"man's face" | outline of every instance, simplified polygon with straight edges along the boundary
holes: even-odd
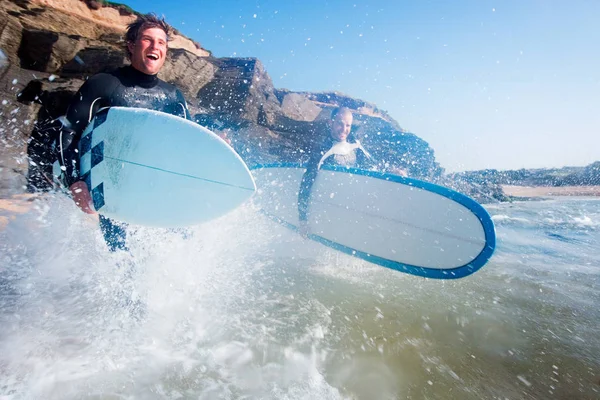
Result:
[[[333,139],[339,141],[345,141],[347,138],[351,130],[353,118],[351,113],[338,113],[331,122],[331,127],[330,132]]]
[[[128,43],[128,47],[131,54],[131,63],[133,67],[139,71],[149,75],[156,75],[160,70],[165,62],[167,51],[167,35],[161,28],[148,28],[139,33],[136,41],[132,43]]]

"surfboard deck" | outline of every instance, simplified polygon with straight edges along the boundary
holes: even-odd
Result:
[[[245,163],[229,145],[211,131],[193,122],[168,114],[156,111],[136,108],[113,107],[99,111],[83,133],[78,147],[81,155],[80,175],[89,188],[96,210],[107,217],[120,221],[142,225],[160,227],[179,227],[193,225],[219,217],[236,208],[252,196],[256,188],[254,181]]]
[[[308,226],[310,231],[309,238],[332,248],[379,265],[418,276],[441,279],[453,279],[465,277],[480,269],[491,257],[495,248],[495,229],[490,216],[481,205],[464,195],[444,187],[422,181],[379,172],[350,168],[323,166],[313,186],[309,208]],[[300,182],[306,169],[296,164],[272,164],[256,166],[252,170],[258,189],[253,201],[265,215],[293,230],[298,230],[298,217],[297,200]]]

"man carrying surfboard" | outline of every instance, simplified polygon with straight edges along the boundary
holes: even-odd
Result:
[[[69,106],[66,116],[61,119],[63,126],[59,143],[59,160],[63,174],[64,183],[68,186],[75,202],[85,213],[96,214],[88,187],[79,175],[79,160],[78,146],[82,133],[98,111],[103,108],[117,106],[151,109],[164,112],[191,120],[184,96],[176,87],[161,80],[157,76],[164,64],[167,55],[169,34],[173,30],[165,21],[152,14],[147,14],[138,17],[136,21],[129,25],[126,34],[126,48],[131,64],[108,73],[100,73],[87,80],[77,92]],[[100,215],[100,226],[110,250],[125,249],[125,232],[122,225]]]
[[[339,107],[332,111],[330,120],[328,122],[328,135],[311,151],[309,160],[301,182],[298,199],[299,225],[300,233],[305,237],[308,233],[308,228],[307,219],[309,204],[310,194],[318,172],[322,165],[339,165],[347,167],[369,168],[373,166],[372,157],[356,139],[350,135],[353,121],[353,115],[350,109],[343,107]]]

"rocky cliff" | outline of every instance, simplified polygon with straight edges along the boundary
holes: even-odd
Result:
[[[404,131],[396,121],[374,105],[339,93],[310,93],[276,89],[262,63],[254,58],[215,58],[198,44],[180,35],[175,35],[170,44],[169,56],[160,77],[177,85],[184,93],[197,122],[231,138],[234,147],[249,164],[278,161],[303,162],[312,143],[324,134],[324,124],[334,107],[343,106],[351,108],[355,116],[353,131],[381,162],[383,168],[405,167],[412,176],[432,180],[441,176],[442,170],[435,160],[434,153],[427,143],[413,134]],[[69,99],[88,76],[124,65],[126,61],[123,38],[126,25],[136,17],[124,7],[102,7],[101,2],[86,0],[3,0],[0,4],[0,137],[3,146],[0,155],[0,197],[24,191],[27,171],[32,161],[27,155],[27,142],[39,140],[31,135],[34,125],[44,124],[65,112]]]

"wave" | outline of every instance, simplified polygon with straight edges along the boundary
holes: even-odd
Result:
[[[498,214],[500,215],[494,215],[493,214],[492,219],[495,223],[512,222],[516,222],[528,224],[532,224],[534,222],[526,218],[518,217],[512,217],[508,215]]]

